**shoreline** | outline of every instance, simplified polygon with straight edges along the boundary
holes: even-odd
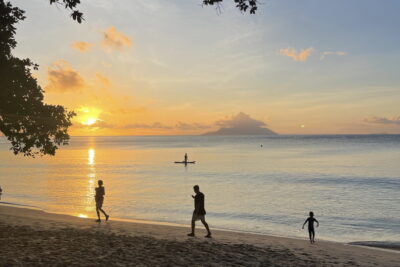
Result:
[[[386,251],[396,253],[400,253],[400,242],[384,241],[378,241],[370,240],[358,241],[344,242],[320,239],[318,239],[318,242],[326,242],[335,244],[346,245],[361,247],[368,249]],[[0,201],[0,207],[3,206],[13,207],[23,209],[36,210],[48,214],[66,216],[70,216],[70,217],[88,220],[95,220],[95,217],[80,217],[73,214],[65,213],[50,212],[36,206],[6,202]],[[185,228],[189,228],[191,226],[177,223],[159,221],[155,221],[140,219],[128,219],[113,217],[112,220],[119,222],[139,224],[153,225],[166,226]],[[308,242],[308,238],[305,238],[293,236],[288,236],[274,235],[263,233],[258,232],[244,231],[232,229],[215,228],[211,227],[210,229],[214,231],[241,234],[252,235],[277,238],[284,238]],[[202,226],[197,223],[197,226],[201,228]]]
[[[0,236],[5,242],[14,245],[10,247],[3,245],[0,249],[8,252],[1,255],[1,260],[9,260],[14,257],[24,257],[18,260],[19,264],[38,263],[44,256],[46,251],[53,251],[52,255],[62,255],[52,260],[51,264],[55,264],[57,259],[62,259],[83,265],[89,263],[84,261],[85,256],[79,256],[77,260],[64,253],[75,249],[77,254],[83,251],[93,251],[86,256],[95,257],[99,252],[104,250],[99,240],[113,240],[111,246],[107,242],[107,249],[103,253],[116,253],[121,256],[120,260],[122,264],[126,258],[130,262],[158,265],[167,262],[176,265],[213,265],[212,263],[231,265],[256,265],[262,263],[267,263],[273,266],[309,266],[331,265],[336,266],[350,265],[373,266],[399,266],[400,262],[398,251],[371,248],[348,244],[325,241],[318,241],[313,246],[306,240],[230,231],[212,230],[214,237],[210,240],[203,238],[205,231],[203,227],[197,224],[196,238],[190,238],[185,235],[189,232],[189,227],[179,226],[170,226],[151,223],[118,221],[111,218],[109,222],[96,223],[90,218],[85,219],[68,215],[48,213],[41,210],[5,205],[0,205],[0,225],[2,229]],[[40,244],[40,253],[36,255],[31,249],[39,249],[35,246],[28,246],[29,242]],[[82,245],[81,249],[77,250],[77,243]],[[53,239],[58,240],[56,244],[51,243]],[[172,246],[176,252],[169,251]],[[19,237],[22,232],[24,237]],[[83,245],[81,238],[85,240]],[[154,253],[158,255],[154,259]]]

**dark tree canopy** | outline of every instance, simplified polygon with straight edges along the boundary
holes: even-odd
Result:
[[[79,0],[49,0],[51,4],[55,3],[56,4],[64,6],[67,9],[71,10],[71,17],[78,22],[81,23],[83,19],[83,13],[78,10],[77,11],[77,6],[82,2]],[[245,12],[249,11],[250,14],[255,14],[256,11],[258,7],[258,0],[229,0],[235,2],[236,6],[241,12]],[[203,4],[206,5],[215,5],[218,7],[221,5],[224,0],[202,0]]]
[[[38,67],[28,59],[21,59],[12,55],[12,50],[16,47],[17,43],[14,36],[16,32],[15,24],[25,19],[24,11],[3,0],[0,0],[0,130],[11,143],[14,154],[22,153],[26,156],[33,156],[37,154],[44,155],[46,154],[53,155],[59,146],[67,144],[69,139],[67,132],[68,127],[71,126],[71,119],[75,114],[66,110],[63,106],[57,105],[48,105],[43,102],[44,92],[32,75],[31,70]]]

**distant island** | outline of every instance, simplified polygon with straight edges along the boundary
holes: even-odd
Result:
[[[235,135],[279,135],[266,127],[267,125],[262,121],[253,119],[248,115],[242,112],[228,119],[217,121],[217,125],[221,127],[218,131],[208,132],[202,135],[210,136]]]

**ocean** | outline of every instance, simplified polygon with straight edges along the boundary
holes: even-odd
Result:
[[[37,207],[49,212],[68,214],[83,217],[95,217],[94,189],[99,179],[103,180],[106,192],[104,208],[114,219],[142,220],[189,225],[193,209],[193,186],[197,184],[205,195],[208,224],[213,228],[282,236],[308,238],[307,230],[300,229],[310,210],[321,223],[315,238],[340,242],[369,241],[400,242],[400,135],[281,135],[277,136],[153,136],[131,137],[72,137],[69,145],[61,148],[53,158],[48,156],[33,158],[13,155],[5,139],[0,140],[0,186],[4,189],[0,202]],[[173,163],[182,160],[185,153],[197,164],[186,165]],[[203,231],[203,226],[198,222],[198,230]]]

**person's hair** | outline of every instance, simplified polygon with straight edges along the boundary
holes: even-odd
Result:
[[[314,214],[311,210],[309,213],[309,216],[313,217],[314,215]]]
[[[98,184],[101,185],[103,185],[103,181],[102,180],[98,180]]]
[[[199,187],[200,186],[196,185],[192,188],[197,189],[199,189]]]

